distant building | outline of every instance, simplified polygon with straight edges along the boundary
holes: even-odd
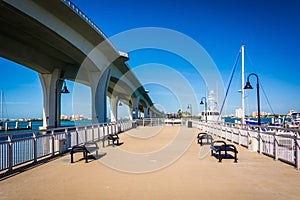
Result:
[[[76,115],[73,114],[71,118],[73,120],[83,120],[84,119],[83,115],[79,114],[74,114]]]
[[[242,108],[238,108],[240,109],[236,109],[235,112],[235,117],[240,118],[244,117],[243,116]]]
[[[269,116],[270,114],[271,113],[264,112],[260,112],[260,116]],[[252,112],[252,117],[254,118],[258,116],[258,112],[257,111],[253,111],[255,112]]]

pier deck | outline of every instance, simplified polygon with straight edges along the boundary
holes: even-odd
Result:
[[[167,127],[139,127],[119,135],[124,144],[120,146],[107,146],[99,149],[99,158],[88,163],[83,160],[71,164],[69,154],[47,163],[36,167],[0,181],[0,199],[111,199],[240,199],[300,199],[300,172],[291,166],[251,151],[237,145],[239,153],[238,164],[226,159],[220,164],[215,157],[211,157],[209,153],[209,146],[198,146],[196,138],[198,130],[184,127],[169,126]],[[170,157],[174,157],[178,148],[183,154],[171,163],[166,162]],[[190,144],[187,149],[181,145],[180,140]],[[130,157],[135,155],[140,156],[137,160]],[[165,147],[170,147],[169,151],[164,151]],[[144,162],[145,169],[139,162]],[[123,152],[131,152],[130,156]],[[156,170],[151,172],[151,168]],[[115,169],[108,166],[112,165]]]

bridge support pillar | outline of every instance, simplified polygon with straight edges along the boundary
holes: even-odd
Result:
[[[118,96],[114,97],[115,96],[111,96],[110,101],[110,108],[111,118],[111,122],[116,122],[118,117],[118,100],[119,102]]]
[[[139,111],[138,108],[139,102],[139,98],[132,98],[132,108],[130,108],[130,110],[132,114],[132,118],[131,120],[139,119],[138,118]]]
[[[60,125],[61,101],[61,93],[59,92],[55,92],[56,88],[59,91],[63,83],[63,81],[58,81],[61,77],[61,70],[57,69],[56,69],[50,74],[43,74],[39,73],[39,76],[41,84],[43,91],[43,129],[54,127],[55,127],[55,122]],[[56,97],[54,96],[57,95]],[[56,111],[54,110],[57,109]],[[56,117],[57,119],[54,118]]]
[[[108,85],[110,78],[110,71],[112,71],[108,68],[103,72],[88,72],[91,85],[92,103],[92,122],[95,123],[102,123],[107,121],[107,93]]]
[[[144,109],[144,118],[149,118],[149,106],[146,106]]]

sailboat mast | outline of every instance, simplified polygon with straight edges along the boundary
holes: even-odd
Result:
[[[245,97],[244,84],[245,86],[244,81],[244,73],[245,75],[244,67],[245,69],[244,62],[244,49],[245,45],[243,45],[241,46],[242,60],[242,87],[241,91],[242,95],[242,124],[245,124]]]

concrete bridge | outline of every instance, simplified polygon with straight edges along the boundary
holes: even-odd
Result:
[[[132,119],[138,118],[139,112],[143,112],[145,117],[154,117],[161,114],[153,105],[153,103],[142,85],[132,72],[126,63],[129,59],[128,54],[118,51],[100,29],[78,8],[73,3],[68,0],[53,0],[49,1],[27,0],[4,0],[0,2],[0,56],[18,63],[38,72],[43,90],[44,105],[43,114],[44,121],[43,123],[44,127],[54,127],[59,126],[60,116],[61,89],[66,79],[87,85],[91,88],[92,110],[92,117],[93,123],[102,122],[106,122],[107,96],[110,96],[111,114],[111,120],[116,122],[117,116],[117,106],[120,101],[129,106]]]

